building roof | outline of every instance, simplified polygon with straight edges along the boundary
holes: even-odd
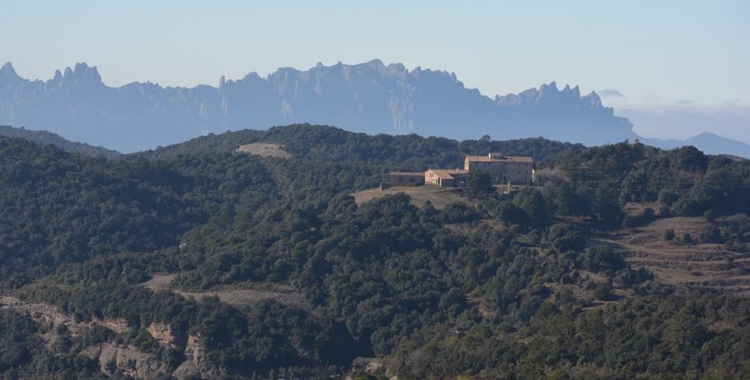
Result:
[[[466,160],[474,162],[522,162],[533,163],[533,158],[526,156],[499,156],[491,157],[494,155],[492,154],[484,156],[466,156]]]
[[[469,173],[465,170],[461,170],[437,169],[429,169],[428,172],[432,172],[440,178],[443,179],[454,179],[453,175],[466,175]]]
[[[408,177],[415,176],[424,176],[424,172],[390,172],[390,175],[393,176],[410,176]]]

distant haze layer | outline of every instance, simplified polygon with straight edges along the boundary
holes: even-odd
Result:
[[[750,108],[737,105],[733,105],[710,107],[704,107],[687,105],[683,106],[661,107],[657,106],[647,107],[628,107],[618,108],[615,113],[621,116],[629,118],[634,125],[634,131],[643,136],[661,138],[670,138],[685,139],[704,132],[709,132],[745,142],[750,144]]]

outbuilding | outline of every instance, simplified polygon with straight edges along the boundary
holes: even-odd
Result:
[[[392,186],[417,186],[424,185],[425,181],[425,176],[423,172],[390,172],[390,181]]]
[[[456,186],[464,182],[469,173],[464,170],[431,169],[429,169],[424,174],[424,182],[427,184],[431,184],[446,187]]]

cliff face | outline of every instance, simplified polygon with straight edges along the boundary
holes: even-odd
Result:
[[[218,87],[203,85],[192,88],[161,87],[151,83],[133,83],[117,88],[104,85],[96,68],[80,63],[46,81],[30,81],[19,77],[9,63],[0,69],[0,123],[31,129],[45,129],[70,139],[127,152],[180,142],[204,134],[249,128],[264,129],[272,126],[303,122],[332,125],[353,131],[371,133],[413,133],[461,139],[475,139],[487,133],[497,139],[545,136],[550,139],[596,144],[635,138],[628,119],[614,116],[611,108],[604,108],[595,92],[581,97],[578,87],[558,90],[555,82],[517,94],[488,98],[475,89],[467,89],[455,74],[418,68],[409,71],[401,64],[386,65],[376,60],[361,64],[324,66],[320,64],[306,71],[284,68],[264,78],[252,72],[239,80],[220,79]]]
[[[164,363],[154,354],[142,352],[135,348],[130,346],[124,347],[109,343],[104,343],[86,349],[81,354],[98,360],[102,373],[111,376],[119,372],[136,379],[149,379],[153,378],[158,374],[163,374],[167,373],[168,365]]]
[[[38,323],[50,326],[53,330],[63,325],[69,333],[73,336],[84,334],[90,330],[93,326],[98,325],[109,329],[117,333],[124,333],[134,331],[124,320],[95,320],[88,322],[76,322],[73,317],[60,311],[57,307],[45,304],[33,303],[26,303],[16,298],[4,296],[0,298],[0,308],[8,308],[28,315]]]
[[[169,374],[178,379],[185,379],[197,375],[206,378],[211,378],[221,374],[220,368],[209,359],[202,340],[198,336],[176,334],[170,325],[159,323],[152,323],[146,330],[163,347],[182,352],[184,360],[174,371],[170,371],[169,364],[156,354],[142,351],[130,345],[107,342],[83,348],[79,354],[97,360],[102,373],[112,377],[118,371],[135,379],[151,379],[160,374]],[[30,316],[35,322],[48,327],[42,335],[49,349],[59,338],[59,327],[64,326],[64,330],[72,336],[81,336],[86,334],[96,325],[107,328],[118,334],[135,332],[134,328],[130,326],[123,320],[97,320],[86,322],[78,322],[54,306],[36,303],[27,303],[13,297],[0,297],[0,308],[13,310]]]

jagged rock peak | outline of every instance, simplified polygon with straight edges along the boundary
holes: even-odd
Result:
[[[273,76],[279,74],[297,74],[301,73],[301,71],[293,67],[282,67],[277,69],[277,71],[273,73],[268,76]]]
[[[245,75],[242,79],[243,83],[244,81],[257,80],[262,80],[262,79],[258,73],[254,71]]]
[[[87,77],[95,76],[99,76],[99,74],[96,66],[89,67],[85,62],[80,62],[75,64],[74,68],[66,67],[63,75],[66,77],[72,76],[76,77],[80,77],[89,76]]]
[[[541,98],[543,96],[550,95],[554,96],[559,95],[564,95],[565,97],[569,97],[576,100],[588,100],[581,97],[579,85],[572,87],[568,84],[561,90],[559,90],[555,81],[553,81],[548,84],[543,84],[537,89],[530,89],[523,92],[522,94],[531,95]],[[592,94],[597,95],[593,91]]]
[[[77,62],[74,68],[73,73],[77,75],[81,75],[90,68],[88,66],[85,62],[79,62],[78,64]]]
[[[45,87],[47,90],[51,90],[57,88],[63,81],[63,76],[60,70],[58,69],[57,71],[56,69],[53,78],[46,81],[45,83]]]
[[[383,62],[379,59],[375,59],[365,64],[379,71],[383,71],[387,69]]]
[[[582,98],[583,101],[587,102],[590,106],[592,108],[599,108],[603,106],[600,98],[596,92],[592,91],[591,93],[583,97]]]
[[[12,71],[10,72],[15,72],[11,62],[9,61],[4,64],[3,65],[0,69],[1,72]]]
[[[580,91],[579,86],[576,85],[575,87],[571,88],[569,84],[566,84],[561,93],[569,95],[572,98],[579,99],[580,97]]]
[[[387,67],[389,71],[394,72],[407,73],[407,71],[405,67],[402,63],[392,63],[387,66]]]
[[[315,66],[305,71],[300,71],[301,73],[312,72],[323,72],[329,70],[329,69],[340,68],[344,66],[339,62],[335,64],[330,66],[326,66],[326,65],[320,62],[318,62]]]
[[[553,81],[548,84],[542,84],[544,85],[540,86],[539,91],[544,91],[548,89],[554,90],[556,93],[558,90],[557,85],[555,81]]]
[[[6,62],[0,69],[0,78],[12,78],[16,79],[19,78],[16,72],[11,63],[12,62]]]
[[[553,81],[548,84],[543,84],[537,88],[531,88],[516,94],[508,94],[504,96],[496,96],[494,102],[500,106],[516,106],[533,103],[540,104],[547,103],[550,101],[555,102],[555,99],[562,99],[566,102],[570,101],[575,103],[586,104],[591,109],[603,107],[601,100],[595,92],[585,96],[581,96],[579,85],[572,88],[567,84],[562,90],[558,90],[556,82]]]
[[[61,79],[58,77],[59,69],[55,74],[53,82],[60,82],[62,86],[68,86],[77,83],[85,83],[88,85],[103,85],[102,79],[95,66],[89,67],[85,62],[80,62],[75,65],[73,69],[66,67]]]

